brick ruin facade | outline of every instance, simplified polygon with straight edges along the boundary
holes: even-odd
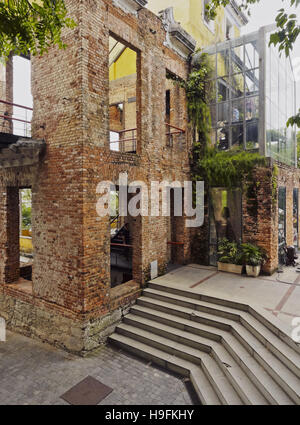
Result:
[[[68,10],[78,24],[75,30],[64,31],[64,40],[69,47],[65,50],[51,49],[46,56],[32,58],[32,91],[34,102],[32,126],[32,139],[46,141],[46,150],[38,163],[0,168],[0,315],[6,319],[9,328],[29,336],[36,337],[70,351],[85,354],[103,343],[135,300],[150,277],[150,264],[157,261],[159,275],[165,272],[172,253],[174,263],[185,264],[191,261],[207,263],[207,222],[202,228],[192,231],[185,226],[185,218],[147,217],[131,218],[133,252],[132,281],[111,289],[110,272],[110,248],[111,238],[109,217],[99,217],[96,211],[98,183],[109,180],[117,183],[120,173],[127,173],[129,181],[190,181],[189,159],[192,143],[188,125],[185,92],[166,79],[167,70],[185,80],[189,70],[188,60],[177,51],[166,45],[166,31],[160,18],[144,8],[135,13],[128,6],[139,2],[129,1],[87,0],[82,2],[67,0]],[[137,119],[137,153],[111,151],[109,144],[109,97],[109,35],[118,39],[137,53],[136,99]],[[265,271],[271,273],[277,266],[278,251],[277,220],[277,201],[272,198],[273,179],[271,168],[262,171],[262,182],[257,191],[257,217],[249,216],[248,200],[243,201],[243,239],[254,239],[268,250],[270,258]],[[19,210],[18,189],[24,187],[32,187],[32,230],[34,249],[34,258],[31,287],[24,286],[19,272]],[[293,187],[299,187],[299,175],[292,169],[281,166],[278,178],[279,184],[287,186],[287,241],[292,244],[292,213],[290,200]],[[172,124],[186,131],[169,146],[166,134],[166,90],[170,90]],[[11,80],[11,69],[8,65],[6,84]],[[6,85],[6,98],[13,99]],[[169,246],[170,240],[181,245]],[[190,46],[189,38],[183,47]],[[123,3],[127,5],[127,10],[123,10]]]

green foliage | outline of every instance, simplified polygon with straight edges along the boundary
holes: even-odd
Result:
[[[22,202],[21,206],[22,214],[22,229],[25,230],[29,230],[31,229],[32,219],[32,194],[31,189],[22,189],[21,192],[21,196]]]
[[[195,180],[200,180],[204,179],[209,185],[211,187],[225,187],[229,189],[237,187],[242,187],[244,181],[253,181],[253,171],[256,166],[266,166],[266,158],[262,157],[259,153],[245,151],[240,149],[233,149],[229,151],[219,151],[215,148],[210,147],[206,149],[204,158],[199,155],[196,162],[193,166],[194,176]],[[196,145],[194,150],[199,153],[199,147]],[[196,156],[194,151],[194,156]]]
[[[225,238],[219,242],[218,247],[218,261],[222,263],[239,265],[243,265],[243,254],[241,249],[239,245],[235,242],[231,242]]]
[[[299,129],[300,127],[300,108],[298,112],[297,114],[298,115],[296,115],[292,117],[288,120],[287,124],[288,128],[290,126],[294,127],[292,126],[296,125]]]
[[[225,238],[219,242],[218,247],[218,252],[219,262],[228,264],[245,265],[256,266],[265,264],[268,257],[266,251],[256,245],[252,243],[247,243],[239,244],[235,242],[231,242]]]
[[[199,57],[196,63],[193,64],[193,68],[186,81],[184,81],[175,76],[171,75],[168,77],[178,83],[181,87],[185,89],[186,93],[188,108],[189,119],[193,130],[194,135],[197,134],[202,147],[208,146],[210,142],[211,120],[209,104],[212,98],[213,94],[212,86],[209,82],[213,72],[212,67],[209,61],[209,55],[202,53]]]
[[[270,39],[270,44],[277,46],[278,44],[279,52],[284,51],[287,57],[293,49],[295,43],[299,36],[300,32],[300,27],[297,20],[297,16],[294,14],[288,15],[283,8],[278,11],[276,19],[277,28],[277,32],[273,33]],[[209,4],[206,7],[206,15],[211,19],[215,19],[217,14],[217,9],[221,6],[226,7],[230,2],[230,0],[211,0]],[[249,16],[251,15],[250,11],[252,5],[260,2],[260,0],[242,0],[239,7],[241,11],[245,11]],[[300,0],[285,0],[286,4],[292,7],[298,7],[300,3]]]
[[[64,0],[39,0],[35,1],[21,0],[4,0],[0,2],[0,56],[7,59],[12,50],[17,56],[22,54],[27,55],[29,51],[33,55],[41,55],[47,51],[51,45],[58,45],[60,49],[66,47],[61,38],[61,33],[63,28],[74,28],[76,24],[73,20],[67,17],[67,11]]]
[[[242,254],[243,263],[246,265],[253,266],[257,266],[265,264],[265,263],[267,259],[267,255],[265,251],[259,247],[251,243],[245,243],[240,245],[240,247]]]
[[[24,204],[22,204],[22,229],[25,230],[29,230],[31,229],[32,217],[31,219],[32,214],[32,210],[31,206],[27,206]]]

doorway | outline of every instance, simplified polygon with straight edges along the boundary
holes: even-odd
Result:
[[[242,191],[238,188],[229,190],[225,188],[212,188],[210,192],[209,215],[210,226],[209,239],[209,262],[211,266],[217,266],[218,257],[217,259],[218,245],[220,240],[225,238],[231,241],[240,242],[242,239]]]

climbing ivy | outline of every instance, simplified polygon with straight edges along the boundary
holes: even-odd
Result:
[[[199,51],[198,49],[196,59],[194,62],[191,71],[186,81],[183,80],[174,75],[170,74],[168,78],[179,84],[180,87],[184,88],[186,92],[188,112],[190,124],[192,128],[194,139],[199,141],[201,148],[203,149],[210,144],[211,118],[209,105],[214,95],[214,92],[211,81],[213,74],[213,69],[211,65],[209,55],[204,53],[198,55]]]
[[[187,99],[189,119],[194,139],[191,162],[192,177],[194,181],[205,181],[208,189],[214,187],[224,187],[229,189],[240,187],[250,195],[256,193],[258,188],[253,172],[256,167],[263,167],[267,165],[266,158],[256,152],[246,151],[239,147],[226,151],[219,151],[216,147],[211,145],[211,122],[210,109],[209,105],[216,95],[212,84],[213,68],[210,62],[209,55],[203,53],[199,55],[199,50],[196,55],[189,75],[186,82],[173,75],[169,77],[178,84],[185,89]],[[273,196],[275,196],[275,189]]]
[[[253,181],[253,169],[259,166],[266,166],[266,158],[262,157],[259,153],[245,151],[238,148],[226,152],[224,151],[219,151],[213,147],[208,147],[205,151],[205,155],[202,157],[198,157],[197,161],[193,163],[194,178],[195,180],[204,179],[210,187],[225,187],[229,189],[237,187],[243,187],[243,183],[251,184],[252,183],[258,183]]]

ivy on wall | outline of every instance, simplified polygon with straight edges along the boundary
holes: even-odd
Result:
[[[207,188],[218,187],[223,187],[229,189],[240,187],[250,195],[253,191],[257,192],[257,183],[254,179],[254,174],[253,172],[256,167],[263,167],[267,166],[266,158],[256,152],[246,151],[239,147],[226,151],[219,151],[216,146],[212,146],[211,141],[211,122],[210,109],[209,105],[216,94],[211,82],[213,75],[213,66],[210,62],[210,56],[204,53],[199,55],[197,51],[197,61],[193,63],[191,71],[186,81],[180,80],[175,76],[168,76],[174,81],[184,88],[186,92],[189,118],[194,140],[191,158],[191,163],[192,177],[194,181],[205,180]],[[275,197],[276,186],[274,189],[273,197]],[[276,176],[272,184],[275,185]]]

